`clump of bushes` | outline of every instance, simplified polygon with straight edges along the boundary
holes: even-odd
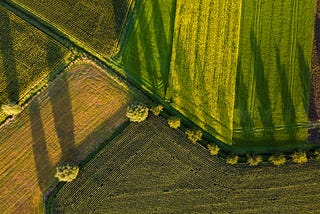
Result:
[[[208,144],[208,148],[210,152],[211,155],[217,155],[220,149],[217,145],[214,145]]]
[[[294,163],[303,164],[304,164],[308,161],[307,156],[305,151],[298,151],[294,152],[294,153],[289,156],[291,156]]]
[[[132,105],[127,108],[127,111],[126,116],[131,120],[129,121],[136,122],[141,122],[145,120],[147,118],[149,109],[148,108],[148,107],[139,104],[137,105]]]
[[[158,105],[158,106],[153,107],[150,109],[153,114],[157,116],[160,114],[163,109],[163,106],[162,105]]]
[[[172,117],[168,119],[168,123],[170,127],[176,129],[180,127],[181,123],[181,122],[180,118],[174,117]]]
[[[318,148],[316,151],[315,149],[314,156],[315,154],[315,159],[318,160],[320,160],[320,151]]]
[[[226,160],[227,163],[233,165],[234,165],[238,162],[239,158],[239,156],[235,155],[231,155],[233,156],[228,156]]]
[[[19,105],[15,104],[8,104],[6,105],[2,105],[1,108],[3,112],[7,115],[16,115],[20,113],[21,111],[21,107]]]
[[[270,156],[268,160],[273,164],[277,166],[284,165],[286,161],[286,157],[282,154],[280,153],[278,154],[274,154]]]
[[[56,172],[55,177],[57,177],[60,182],[70,182],[74,180],[77,176],[79,171],[79,167],[78,166],[74,166],[67,164],[69,165],[61,166],[56,168]]]
[[[195,131],[188,129],[187,129],[185,133],[190,141],[195,144],[196,143],[200,140],[202,139],[202,132],[199,130]]]
[[[256,166],[263,161],[263,159],[261,155],[252,155],[248,156],[248,157],[247,161],[250,166]]]

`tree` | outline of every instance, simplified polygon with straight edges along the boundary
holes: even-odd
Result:
[[[211,155],[217,155],[220,149],[217,145],[212,145],[208,144],[208,148],[209,150]]]
[[[318,148],[316,151],[315,149],[314,156],[315,154],[315,159],[318,160],[320,160],[320,151]]]
[[[153,114],[157,116],[160,114],[163,109],[163,106],[162,105],[158,105],[158,106],[153,107],[150,109]]]
[[[199,130],[195,131],[187,129],[185,133],[187,136],[190,141],[191,139],[191,142],[195,144],[196,143],[200,140],[202,139],[202,132]]]
[[[231,155],[233,156],[228,156],[226,160],[227,163],[233,165],[234,165],[238,162],[239,156],[235,155]]]
[[[307,156],[305,151],[298,151],[294,152],[294,153],[289,156],[291,156],[294,163],[303,164],[304,164],[308,161]]]
[[[78,166],[66,165],[65,166],[61,166],[56,168],[56,172],[55,177],[57,177],[60,182],[70,182],[74,180],[77,176],[79,171],[79,167]]]
[[[148,115],[148,111],[149,109],[145,106],[139,104],[137,105],[131,105],[131,106],[127,108],[127,111],[126,116],[131,120],[129,121],[136,122],[140,122],[144,121],[147,117]]]
[[[20,113],[22,109],[21,108],[19,105],[12,103],[13,104],[2,105],[1,108],[3,112],[7,115],[16,115]]]
[[[168,119],[168,123],[170,127],[176,129],[180,127],[181,123],[181,122],[180,118],[174,117],[172,117]]]
[[[274,154],[270,156],[268,160],[272,163],[277,166],[284,165],[286,161],[286,157],[282,154],[280,153],[278,154]]]
[[[252,156],[248,156],[247,162],[248,162],[250,166],[256,166],[263,161],[262,156],[260,155],[250,155]]]

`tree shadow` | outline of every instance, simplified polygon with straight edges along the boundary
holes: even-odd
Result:
[[[121,35],[122,27],[124,23],[125,19],[126,11],[127,11],[129,6],[128,1],[130,0],[112,0],[113,9],[113,13],[115,21],[115,31],[116,29],[117,39]]]
[[[15,56],[13,47],[13,42],[10,30],[10,20],[8,15],[6,11],[4,10],[0,10],[0,53],[2,57],[2,62],[4,71],[4,75],[6,79],[6,90],[8,94],[8,99],[10,103],[18,104],[19,98],[19,85],[17,76],[17,72]]]
[[[275,129],[272,116],[272,105],[270,97],[269,86],[268,80],[265,77],[265,72],[263,62],[263,58],[261,53],[261,49],[253,30],[252,29],[250,33],[250,37],[251,49],[253,54],[254,60],[254,72],[255,82],[258,104],[258,109],[261,120],[264,127],[263,134],[265,141],[274,141],[274,129]]]
[[[285,129],[289,136],[289,140],[293,143],[297,141],[296,132],[297,128],[298,129],[296,121],[296,115],[295,108],[293,102],[292,95],[290,91],[285,65],[281,63],[281,58],[280,51],[278,47],[275,47],[276,57],[275,61],[276,59],[277,70],[279,75],[280,85],[280,90],[282,102],[283,103],[282,110],[283,120],[285,124]]]
[[[59,142],[61,147],[62,155],[61,161],[66,161],[68,157],[72,154],[72,156],[78,156],[74,148],[74,122],[72,110],[71,98],[69,93],[69,89],[67,77],[67,73],[61,73],[56,79],[48,88],[49,97],[52,109],[54,120],[55,128],[58,136]],[[49,68],[54,67],[52,59],[58,56],[62,55],[61,50],[56,46],[55,48],[54,44],[49,42],[47,45],[47,61]]]
[[[318,61],[317,63],[320,64],[320,13],[318,16],[317,14],[315,18],[314,33],[314,37],[316,48],[317,55]],[[319,5],[318,7],[320,7]]]
[[[42,193],[44,194],[47,188],[50,184],[50,179],[48,179],[48,176],[53,176],[53,171],[54,173],[53,167],[50,162],[47,148],[46,144],[46,140],[42,121],[40,111],[38,98],[37,97],[33,99],[30,105],[29,110],[32,137],[34,145],[32,145],[34,158],[37,171],[38,183]],[[50,175],[47,175],[49,171]]]

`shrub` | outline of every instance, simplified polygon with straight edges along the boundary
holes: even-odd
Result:
[[[60,182],[70,182],[74,180],[77,176],[79,171],[79,167],[78,166],[64,165],[66,166],[61,166],[56,168],[56,172],[55,177],[57,177]]]
[[[234,165],[238,162],[239,156],[235,155],[231,155],[233,156],[228,156],[226,160],[227,163],[233,165]]]
[[[145,120],[147,118],[148,114],[148,108],[142,105],[131,105],[131,106],[127,108],[127,111],[126,116],[131,120],[129,121],[136,122],[141,122]]]
[[[291,156],[294,163],[303,164],[307,162],[308,161],[307,156],[305,151],[297,151],[290,155]]]
[[[248,162],[250,166],[256,166],[263,161],[262,156],[260,155],[250,155],[252,156],[248,156],[247,162]]]
[[[314,155],[315,155],[315,159],[318,160],[320,160],[320,150],[315,150]]]
[[[280,153],[278,154],[274,154],[270,156],[268,160],[273,164],[277,166],[284,165],[284,164],[286,161],[286,159],[284,155]]]
[[[217,145],[212,145],[208,144],[208,148],[209,150],[211,155],[217,155],[220,149]]]
[[[150,109],[153,114],[157,116],[160,114],[163,109],[163,106],[162,105],[158,105],[158,106],[153,107]]]
[[[180,127],[181,123],[181,122],[180,118],[174,117],[172,117],[168,119],[168,123],[170,127],[176,129]]]
[[[187,129],[189,130],[186,130],[185,134],[186,134],[189,140],[191,140],[191,142],[195,144],[196,143],[200,140],[201,140],[202,136],[202,132],[200,130],[194,131]]]
[[[8,104],[6,105],[2,105],[1,108],[3,112],[7,115],[16,115],[20,113],[21,111],[21,107],[19,105],[15,104]]]

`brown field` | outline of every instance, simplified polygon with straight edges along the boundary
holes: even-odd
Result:
[[[67,161],[78,163],[82,160],[100,144],[106,140],[118,126],[127,120],[125,116],[126,108],[134,95],[128,93],[128,88],[97,66],[87,61],[81,61],[70,66],[67,71],[59,75],[54,82],[50,83],[48,88],[35,97],[20,115],[0,128],[0,158],[1,162],[0,169],[0,213],[44,213],[42,195],[56,182],[54,175],[56,166]]]
[[[192,144],[181,130],[169,128],[166,120],[161,117],[150,116],[146,121],[139,123],[132,123],[120,134],[114,139],[80,170],[78,177],[75,181],[65,184],[56,195],[52,206],[54,213],[220,213],[284,213],[316,213],[320,210],[319,176],[319,162],[310,160],[306,165],[298,165],[288,161],[285,166],[278,167],[266,162],[256,167],[250,167],[246,164],[229,165],[223,159],[210,155],[208,151],[199,144]]]

